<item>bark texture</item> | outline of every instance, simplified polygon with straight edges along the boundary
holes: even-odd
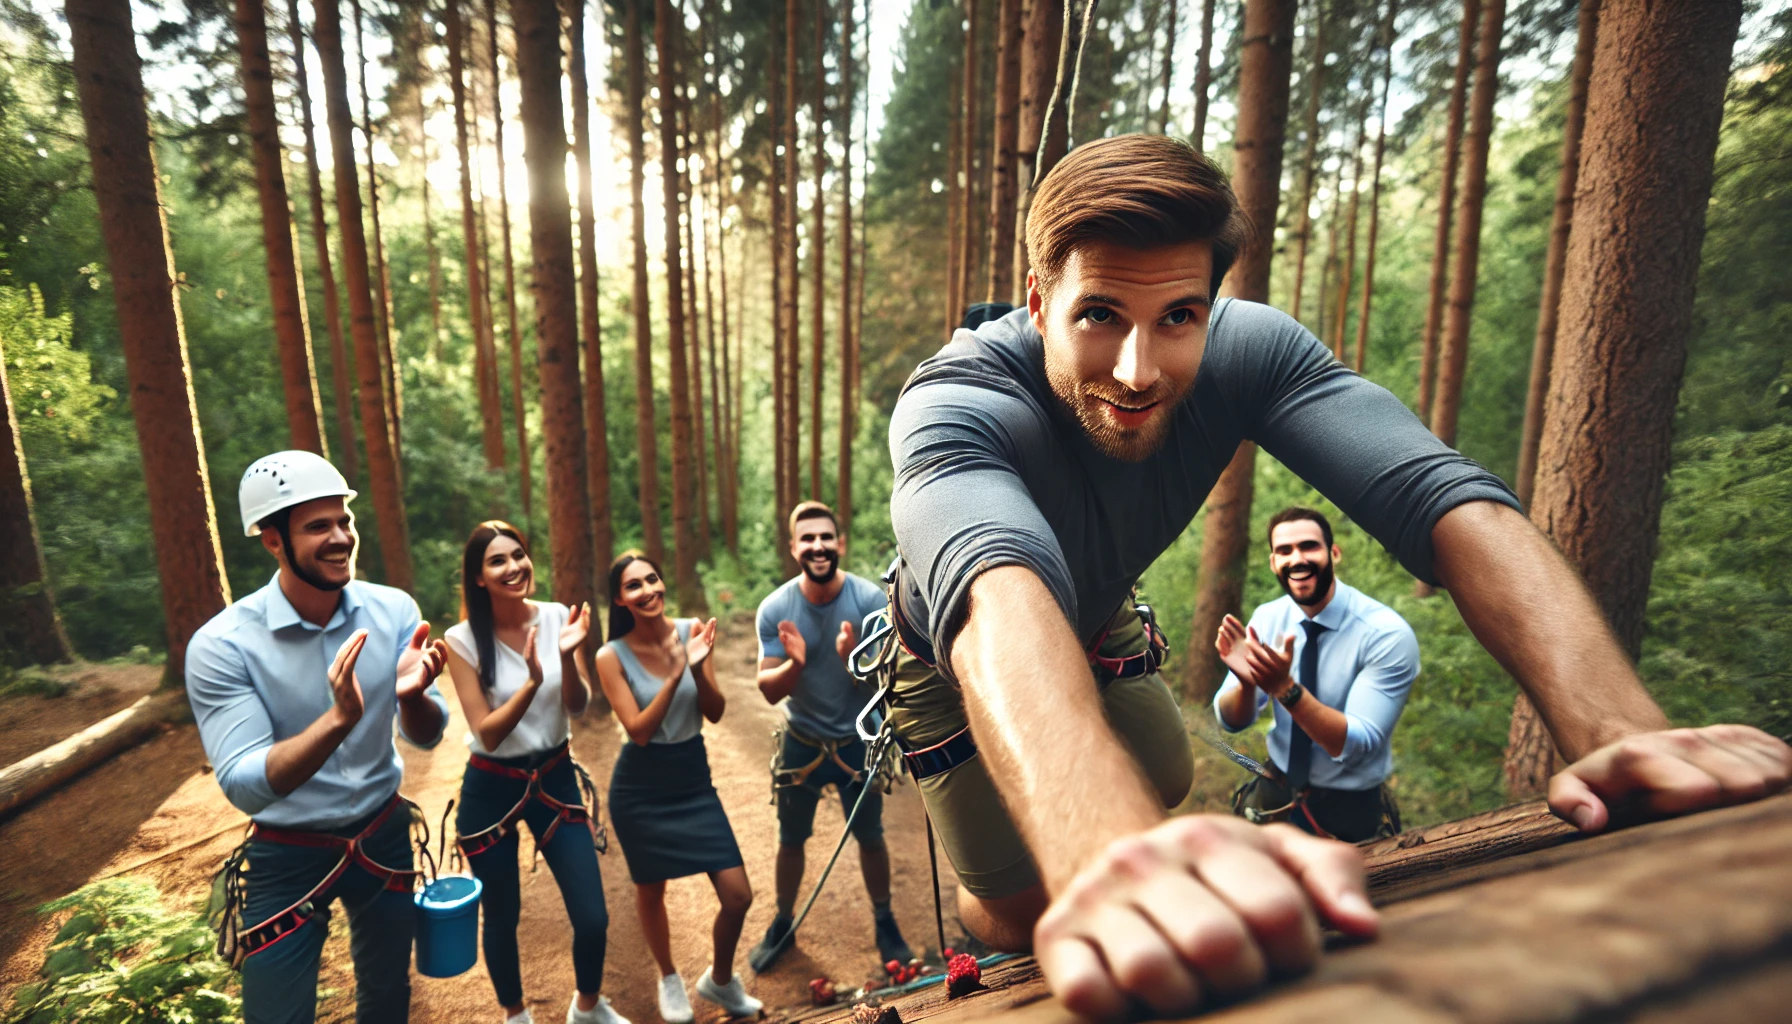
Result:
[[[1296,320],[1300,318],[1303,303],[1305,277],[1312,230],[1311,205],[1318,166],[1319,116],[1322,104],[1325,69],[1325,16],[1323,3],[1314,3],[1311,54],[1303,87],[1308,94],[1303,124],[1305,143],[1300,174],[1301,186],[1299,205],[1294,214],[1298,217],[1296,263],[1290,313]]]
[[[809,241],[811,281],[811,333],[809,385],[810,419],[809,497],[822,501],[821,454],[823,432],[822,399],[824,373],[826,249],[825,217],[827,202],[824,180],[827,165],[826,144],[826,72],[824,59],[827,13],[827,0],[815,0],[812,21],[812,80],[811,113],[813,125],[812,158],[813,173],[812,226]]]
[[[673,506],[675,581],[681,611],[697,615],[706,605],[697,570],[697,547],[694,526],[695,482],[692,460],[694,438],[687,377],[685,308],[681,298],[683,275],[681,254],[677,116],[674,86],[678,33],[683,31],[670,0],[656,0],[655,42],[657,54],[666,277],[668,284],[668,339],[672,412]]]
[[[476,379],[481,409],[483,446],[487,469],[501,469],[505,464],[502,412],[494,385],[493,346],[490,331],[491,317],[487,302],[488,291],[479,246],[479,216],[474,203],[468,127],[469,116],[464,57],[466,50],[465,26],[460,11],[460,0],[447,0],[444,10],[459,167],[461,218],[468,299],[467,313],[476,355]]]
[[[184,676],[184,649],[192,634],[230,602],[191,379],[173,261],[163,211],[129,0],[69,0],[65,7],[102,236],[105,244],[146,488],[160,580],[168,648],[163,686],[179,685]]]
[[[512,412],[517,440],[519,487],[525,530],[529,529],[533,519],[532,454],[529,447],[523,376],[522,338],[517,309],[512,223],[510,213],[504,141],[504,119],[499,54],[500,49],[496,0],[484,0],[491,88],[490,97],[493,115],[493,142],[496,155],[501,250],[504,264],[503,281],[509,351]]]
[[[655,563],[664,565],[664,544],[660,513],[658,452],[652,362],[653,349],[644,198],[645,151],[644,122],[646,117],[644,75],[644,43],[640,15],[641,0],[627,0],[625,12],[626,84],[625,116],[629,141],[632,239],[632,306],[635,347],[636,431],[640,473],[639,498],[644,550]]]
[[[375,159],[376,134],[366,77],[367,55],[364,36],[363,12],[360,0],[350,0],[356,40],[356,67],[362,114],[361,124],[365,145],[368,193],[367,210],[369,219],[368,232],[376,329],[388,433],[402,485],[402,398],[397,335],[388,267],[384,250],[378,168]]]
[[[1210,102],[1210,93],[1212,81],[1211,56],[1215,10],[1218,0],[1203,0],[1202,28],[1197,58],[1194,92],[1195,106],[1194,121],[1191,140],[1197,149],[1205,152],[1205,138]]]
[[[607,408],[599,311],[599,273],[596,252],[596,230],[592,186],[588,83],[585,53],[585,0],[569,0],[569,67],[575,154],[578,171],[580,332],[583,336],[584,370],[584,402],[587,484],[591,526],[590,580],[593,608],[600,608],[608,604],[607,568],[614,555],[614,535],[611,504],[610,467],[607,434]]]
[[[1558,333],[1531,516],[1582,574],[1624,648],[1634,658],[1640,653],[1646,604],[1657,547],[1664,478],[1670,462],[1674,411],[1681,382],[1731,55],[1741,17],[1741,0],[1641,0],[1606,3],[1600,13],[1574,206],[1577,221],[1600,229],[1573,231],[1569,239]]]
[[[1267,301],[1288,109],[1296,7],[1295,0],[1248,0],[1244,14],[1233,182],[1237,198],[1256,233],[1229,273],[1222,292],[1249,301]],[[1212,644],[1223,616],[1240,608],[1249,529],[1256,445],[1245,441],[1207,498],[1202,550],[1187,669],[1186,694],[1197,706],[1210,699],[1224,675]]]
[[[1012,239],[1012,286],[1014,293],[1024,301],[1027,277],[1030,267],[1026,246],[1026,225],[1039,159],[1039,153],[1046,115],[1050,105],[1059,50],[1064,26],[1064,0],[1033,0],[1027,5],[1022,40],[1018,133],[1016,151],[1017,198]]]
[[[1381,171],[1386,142],[1386,117],[1388,97],[1391,86],[1393,27],[1398,0],[1389,0],[1381,31],[1383,59],[1382,91],[1377,117],[1378,129],[1373,162],[1369,225],[1367,230],[1365,262],[1359,307],[1353,367],[1358,374],[1364,373],[1373,290],[1379,222]]]
[[[790,508],[790,477],[795,469],[787,462],[785,440],[789,408],[795,397],[788,392],[786,375],[787,351],[792,342],[787,329],[792,303],[787,303],[786,263],[791,242],[786,229],[787,184],[792,180],[786,172],[787,163],[775,150],[770,162],[771,222],[768,241],[770,272],[772,324],[771,370],[773,398],[772,456],[774,467],[774,496],[772,513],[783,576],[795,575],[796,565],[787,553],[789,533],[786,515]],[[770,82],[768,112],[780,144],[789,147],[783,114],[787,97],[782,85],[784,78],[784,50],[792,30],[787,26],[796,7],[793,0],[785,6],[786,24],[783,34],[767,31],[769,50],[767,61]]]
[[[858,358],[854,311],[854,263],[852,150],[856,95],[854,78],[855,64],[855,30],[852,0],[841,0],[841,122],[839,131],[842,143],[841,234],[841,271],[839,329],[840,349],[840,402],[836,489],[834,506],[841,538],[849,537],[852,515],[852,450],[856,429],[857,408],[854,391],[855,366]]]
[[[1481,0],[1464,0],[1454,77],[1449,102],[1439,194],[1438,221],[1436,226],[1425,319],[1422,331],[1418,408],[1419,419],[1430,423],[1435,392],[1438,343],[1443,320],[1457,176],[1470,67]]]
[[[990,175],[988,302],[1015,302],[1017,282],[1012,258],[1017,200],[1018,173],[1017,158],[1023,34],[1023,16],[1021,0],[999,0],[994,129]]]
[[[4,345],[8,339],[0,336],[0,399],[5,405],[4,433],[0,433],[0,531],[9,541],[0,547],[0,665],[41,664],[68,661],[72,652],[52,598],[35,517],[27,467],[6,372]]]
[[[307,311],[299,274],[296,238],[290,212],[269,55],[265,10],[260,0],[236,0],[235,15],[241,71],[259,201],[271,304],[291,446],[328,456],[327,444],[320,425],[320,402],[312,354]]]
[[[951,313],[955,327],[970,302],[979,262],[977,254],[981,236],[978,199],[976,155],[980,136],[981,73],[979,69],[981,52],[980,33],[980,0],[964,0],[966,15],[962,69],[959,157],[962,175],[961,193],[963,213],[960,220],[958,241],[959,251],[956,300]]]
[[[396,455],[387,418],[368,253],[352,138],[353,121],[343,56],[340,15],[336,0],[317,0],[314,39],[324,73],[327,117],[330,134],[338,221],[349,304],[364,441],[386,585],[410,591],[414,583],[407,522]]]

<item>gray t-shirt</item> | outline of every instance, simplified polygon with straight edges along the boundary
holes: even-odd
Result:
[[[851,621],[859,638],[864,638],[864,617],[885,607],[886,599],[882,587],[855,575],[843,572],[845,584],[834,600],[824,605],[813,604],[801,593],[800,577],[787,581],[766,598],[757,609],[757,627],[762,658],[784,658],[789,655],[777,635],[779,621],[791,621],[806,643],[806,661],[800,680],[785,702],[786,717],[797,730],[815,739],[839,739],[855,735],[854,722],[871,691],[859,689],[833,645],[842,621]]]
[[[1396,555],[1417,578],[1433,582],[1431,529],[1447,511],[1466,502],[1490,499],[1518,509],[1517,499],[1501,479],[1443,444],[1392,394],[1347,369],[1296,320],[1266,305],[1225,299],[1213,310],[1203,359],[1193,386],[1176,409],[1163,447],[1141,462],[1128,463],[1100,453],[1050,388],[1044,369],[1043,340],[1022,309],[956,337],[912,374],[892,415],[889,440],[896,476],[890,515],[905,568],[898,596],[905,619],[931,642],[939,664],[949,666],[949,646],[963,620],[971,582],[984,570],[1007,565],[1023,565],[1040,575],[1085,644],[1091,641],[1151,563],[1184,531],[1242,441],[1253,440],[1316,488]]]
[[[702,718],[697,701],[697,685],[691,669],[687,664],[674,692],[665,716],[650,742],[657,744],[679,743],[692,739],[701,733]],[[665,684],[664,680],[648,672],[623,638],[617,638],[606,644],[616,655],[639,709],[644,709],[658,696]],[[673,621],[680,644],[688,644],[691,632],[697,621],[693,619],[679,619]]]

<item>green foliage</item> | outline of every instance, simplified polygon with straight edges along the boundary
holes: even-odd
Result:
[[[241,1021],[240,999],[229,991],[235,986],[234,972],[213,953],[214,936],[202,915],[168,913],[155,886],[141,879],[119,878],[94,883],[39,908],[44,915],[68,913],[49,950],[40,973],[43,980],[19,988],[8,1021],[17,1024],[130,1024],[141,1022],[180,1024]]]
[[[114,390],[92,380],[89,357],[71,347],[72,317],[69,313],[47,316],[41,292],[34,284],[23,290],[0,284],[0,354],[6,359],[6,377],[23,437],[30,443],[84,442],[91,438],[93,424],[107,403],[117,398]],[[98,282],[99,271],[91,266],[81,270]]]

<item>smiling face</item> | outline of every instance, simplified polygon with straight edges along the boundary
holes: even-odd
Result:
[[[264,545],[294,577],[319,590],[338,591],[354,580],[358,539],[353,516],[342,497],[327,497],[303,503],[292,508],[285,529],[262,530],[260,536]]]
[[[666,584],[652,564],[644,558],[636,558],[625,566],[621,574],[614,603],[626,608],[638,618],[662,616],[665,610]]]
[[[817,584],[827,585],[835,579],[845,544],[832,517],[824,515],[811,515],[796,521],[790,545],[791,554],[800,566],[808,579]]]
[[[1136,463],[1154,453],[1167,435],[1175,408],[1193,384],[1202,358],[1211,310],[1212,242],[1198,241],[1143,249],[1095,240],[1075,249],[1043,294],[1035,274],[1028,277],[1028,308],[1033,323],[1044,339],[1045,370],[1054,393],[1075,416],[1095,447],[1110,457]]]
[[[1329,600],[1335,585],[1335,563],[1342,555],[1334,543],[1328,550],[1320,525],[1309,519],[1297,519],[1278,524],[1271,533],[1271,567],[1283,588],[1296,603],[1305,606],[1312,606]]]
[[[478,585],[485,588],[494,599],[524,600],[533,592],[534,584],[532,560],[523,545],[514,538],[499,533],[487,545],[481,564],[481,571]]]

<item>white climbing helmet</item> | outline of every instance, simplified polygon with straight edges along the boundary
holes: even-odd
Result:
[[[311,451],[291,450],[274,453],[259,459],[244,472],[239,488],[239,503],[245,536],[253,537],[260,533],[260,522],[274,512],[319,498],[339,496],[351,501],[357,495],[341,474],[329,461]]]

